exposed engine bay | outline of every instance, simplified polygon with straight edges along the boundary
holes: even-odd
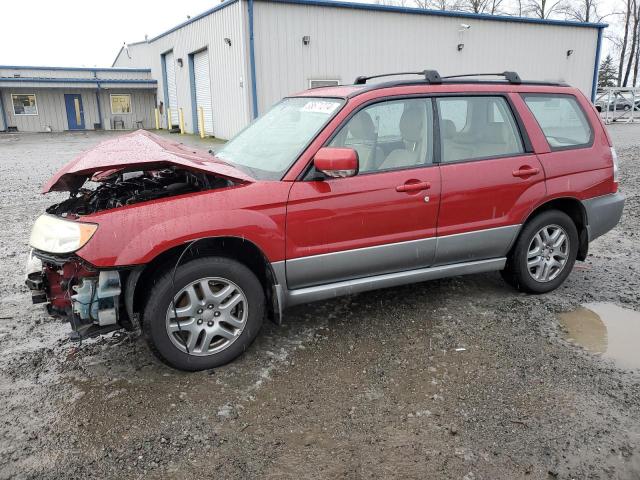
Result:
[[[89,188],[83,187],[71,192],[68,199],[47,208],[46,213],[57,215],[85,215],[105,210],[117,208],[150,200],[207,190],[228,187],[235,184],[230,180],[202,172],[195,172],[174,167],[170,167],[161,170],[133,171],[124,171],[106,172],[94,175],[91,183],[97,183],[96,188]]]

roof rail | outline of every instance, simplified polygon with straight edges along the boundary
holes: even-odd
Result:
[[[521,84],[522,82],[521,78],[516,72],[510,71],[506,71],[499,73],[476,73],[468,74],[454,75],[442,77],[442,79],[450,79],[471,77],[484,76],[495,76],[504,77],[509,83],[514,84]]]
[[[359,76],[355,79],[354,84],[357,85],[363,85],[367,83],[367,81],[372,79],[390,76],[411,75],[417,75],[424,76],[424,78],[427,83],[436,84],[442,83],[441,78],[439,74],[436,70],[423,70],[425,71],[411,72],[403,72],[383,74],[376,75],[370,76]]]

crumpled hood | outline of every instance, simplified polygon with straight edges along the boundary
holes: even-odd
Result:
[[[212,173],[228,179],[244,182],[255,182],[253,178],[234,167],[216,160],[216,158],[207,152],[172,141],[143,130],[139,130],[128,134],[119,136],[102,142],[92,149],[82,153],[63,167],[43,186],[42,193],[53,191],[72,191],[78,189],[86,179],[97,173],[116,170],[124,168],[139,167],[145,169],[162,168],[172,165],[183,167],[187,169]]]

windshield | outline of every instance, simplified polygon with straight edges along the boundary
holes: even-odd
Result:
[[[308,144],[328,122],[343,103],[343,100],[328,98],[295,97],[284,99],[246,128],[215,153],[216,157],[237,167],[259,180],[279,180]]]

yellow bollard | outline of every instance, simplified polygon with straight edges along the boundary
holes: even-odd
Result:
[[[200,136],[201,138],[205,138],[204,123],[204,114],[203,109],[202,107],[198,107],[198,124]]]
[[[160,129],[160,114],[158,108],[155,108],[155,129],[158,130]]]
[[[166,109],[167,113],[167,129],[170,130],[172,129],[173,125],[172,126],[171,113],[171,108],[168,108]]]
[[[179,115],[179,122],[180,134],[184,134],[185,132],[184,120],[183,109],[181,108],[180,107],[178,111]]]

